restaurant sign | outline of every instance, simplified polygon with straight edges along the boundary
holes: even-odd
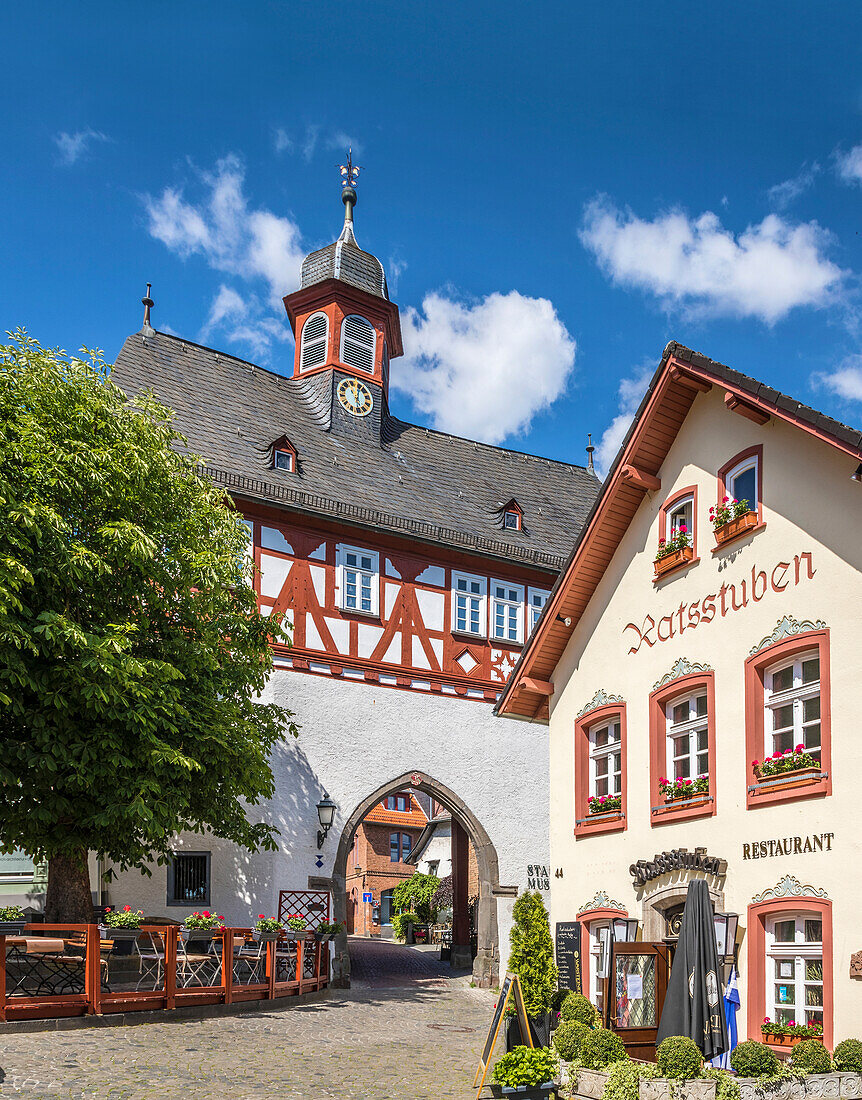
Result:
[[[683,848],[656,854],[651,861],[640,860],[630,866],[629,870],[634,880],[634,886],[642,886],[665,873],[680,870],[697,870],[716,875],[723,875],[727,868],[726,860],[708,855],[705,848],[699,847],[692,851]]]
[[[640,625],[630,622],[623,628],[623,635],[631,642],[628,654],[636,654],[644,643],[650,648],[658,642],[667,642],[688,631],[745,608],[751,603],[758,603],[770,590],[780,594],[789,587],[798,585],[804,580],[813,578],[815,571],[811,552],[804,552],[794,556],[792,562],[780,561],[769,570],[759,569],[754,565],[749,576],[732,583],[723,582],[718,591],[691,603],[682,602],[676,610],[657,619],[648,613]]]
[[[32,878],[34,873],[34,863],[22,850],[14,850],[6,854],[0,853],[0,881],[9,881],[28,880]]]
[[[812,834],[804,837],[795,836],[743,843],[743,860],[773,857],[774,856],[803,854],[818,851],[831,851],[835,833],[830,832],[819,834]]]

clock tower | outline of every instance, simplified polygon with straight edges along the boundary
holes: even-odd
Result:
[[[306,256],[301,268],[301,288],[283,299],[295,338],[295,357],[293,379],[314,393],[315,405],[329,405],[329,425],[332,431],[379,440],[383,405],[388,401],[389,360],[403,354],[398,306],[389,299],[384,269],[378,258],[360,249],[355,239],[353,215],[357,200],[355,185],[359,170],[349,154],[347,164],[342,166],[342,200],[345,209],[343,229],[335,242]]]

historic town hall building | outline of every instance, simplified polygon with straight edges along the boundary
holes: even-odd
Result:
[[[110,896],[164,916],[181,917],[190,906],[175,885],[187,872],[206,879],[199,893],[234,924],[275,909],[280,889],[332,888],[335,917],[347,917],[346,876],[354,832],[365,814],[389,795],[410,788],[432,795],[453,817],[453,875],[463,894],[471,845],[479,874],[477,979],[492,982],[507,958],[511,904],[516,891],[543,880],[547,867],[548,774],[547,728],[494,721],[492,709],[599,489],[593,470],[458,438],[398,420],[387,407],[390,363],[403,353],[398,308],[389,298],[383,265],[357,245],[352,221],[357,192],[344,187],[345,221],[339,239],[304,260],[300,287],[283,299],[297,341],[291,378],[149,327],[128,338],[116,362],[113,380],[128,393],[150,388],[176,412],[176,424],[206,463],[209,477],[229,491],[249,525],[263,614],[284,613],[292,629],[292,646],[278,645],[269,695],[292,709],[301,728],[299,740],[279,747],[273,762],[278,794],[264,811],[281,833],[280,852],[254,856],[213,838],[181,837],[176,868],[156,868],[152,879],[124,873],[110,886]],[[337,805],[334,829],[319,847],[317,803],[328,793]],[[453,954],[466,945],[465,909],[456,907]],[[350,974],[343,944],[336,954],[335,979]]]

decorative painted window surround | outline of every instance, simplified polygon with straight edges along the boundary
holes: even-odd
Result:
[[[608,926],[611,920],[618,917],[626,917],[630,915],[622,904],[602,894],[597,894],[595,898],[577,913],[576,918],[581,924],[582,993],[595,1003],[600,991],[592,986],[597,984],[595,980],[595,966],[593,950],[596,945],[596,940],[599,929]]]
[[[295,448],[285,434],[273,442],[271,450],[270,464],[272,468],[285,472],[296,472],[297,453]]]
[[[743,531],[713,548],[712,553],[716,554],[729,544],[743,537],[753,535],[767,526],[763,519],[762,489],[763,471],[763,445],[755,445],[744,450],[735,455],[717,472],[717,504],[722,503],[725,496],[732,496],[732,479],[753,461],[756,471],[756,501],[757,525]]]
[[[680,489],[667,498],[660,508],[658,529],[660,538],[670,539],[671,517],[676,509],[690,499],[691,503],[691,524],[688,532],[691,537],[691,559],[682,561],[658,577],[654,578],[653,584],[660,583],[668,576],[686,568],[696,565],[699,561],[697,550],[698,542],[698,485],[691,485]]]
[[[649,697],[650,782],[651,827],[655,827],[688,819],[715,815],[717,802],[716,736],[715,731],[715,672],[705,666],[690,666],[681,659],[674,667],[681,670],[687,666],[696,670],[669,680],[666,675],[655,686]],[[659,787],[659,779],[667,774],[667,707],[673,700],[705,693],[707,701],[707,751],[709,766],[710,786],[709,797],[692,803],[665,801]]]
[[[763,893],[770,896],[758,902],[757,897],[748,907],[747,931],[748,939],[748,1032],[751,1037],[759,1035],[761,1022],[768,1014],[766,983],[767,953],[767,925],[776,920],[795,918],[798,914],[805,913],[822,921],[823,1042],[829,1049],[833,1045],[833,951],[832,904],[823,891],[801,885],[789,876],[783,881],[791,885],[784,890],[781,886]]]
[[[745,713],[747,768],[747,808],[831,795],[831,706],[830,633],[824,623],[800,622],[786,616],[777,625],[771,638],[764,639],[754,650],[745,663]],[[752,761],[762,761],[766,754],[766,673],[782,661],[816,651],[820,657],[820,775],[791,787],[770,790],[776,783],[763,785],[754,775]]]
[[[591,835],[622,831],[627,828],[627,736],[626,705],[622,700],[595,707],[578,716],[575,723],[575,752],[574,771],[575,817],[574,834],[576,838]],[[620,787],[621,809],[613,814],[592,820],[589,813],[591,752],[590,732],[610,723],[618,723],[620,735]]]

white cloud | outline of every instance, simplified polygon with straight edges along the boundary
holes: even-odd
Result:
[[[810,189],[821,170],[820,166],[816,161],[811,164],[805,164],[797,175],[769,188],[767,194],[771,203],[778,208],[783,210],[798,198],[801,194]]]
[[[319,127],[314,125],[310,125],[306,127],[306,132],[301,151],[304,160],[308,162],[313,158],[317,144],[319,133]]]
[[[346,156],[348,149],[351,149],[354,157],[363,155],[364,147],[363,143],[343,130],[336,130],[329,135],[326,139],[327,148],[340,151]]]
[[[284,129],[280,128],[276,128],[273,135],[274,146],[277,153],[288,152],[292,152],[294,148],[294,141]]]
[[[410,396],[416,408],[430,417],[435,428],[494,443],[527,430],[534,415],[544,409],[563,393],[574,365],[576,345],[548,300],[529,298],[513,292],[491,294],[479,301],[463,302],[438,292],[425,295],[421,310],[407,309],[402,318],[405,358],[393,365],[392,386]]]
[[[107,142],[111,139],[102,132],[88,128],[71,134],[62,132],[54,136],[53,140],[59,151],[59,162],[64,166],[71,166],[84,156],[93,142]]]
[[[587,205],[580,237],[584,246],[594,254],[602,270],[617,284],[647,291],[657,296],[666,308],[682,308],[691,313],[758,318],[771,325],[798,306],[826,306],[846,275],[824,255],[830,237],[815,221],[793,225],[773,213],[735,238],[711,211],[693,219],[680,210],[667,211],[649,222],[616,207],[605,197],[599,197]]]
[[[291,219],[278,216],[265,209],[251,209],[244,193],[244,169],[237,156],[230,155],[217,162],[213,172],[196,172],[203,194],[198,202],[187,201],[181,188],[165,188],[159,196],[143,195],[150,234],[182,258],[202,254],[211,268],[263,286],[262,296],[253,291],[247,298],[223,284],[215,298],[202,333],[207,337],[216,328],[226,329],[230,338],[250,344],[257,355],[269,348],[273,341],[291,339],[286,321],[267,314],[261,296],[278,318],[283,318],[282,296],[299,284],[301,265],[305,253],[299,228]],[[235,324],[241,317],[246,319],[246,325]]]
[[[604,433],[597,447],[595,458],[599,472],[604,478],[625,437],[655,369],[655,365],[645,361],[632,377],[622,379],[618,389],[618,413]]]
[[[851,184],[862,184],[862,144],[853,147],[847,154],[840,152],[836,154],[836,161],[839,177],[845,182]]]
[[[815,374],[813,380],[816,385],[821,385],[844,400],[853,401],[862,401],[862,355],[857,354],[846,357],[834,371]]]

